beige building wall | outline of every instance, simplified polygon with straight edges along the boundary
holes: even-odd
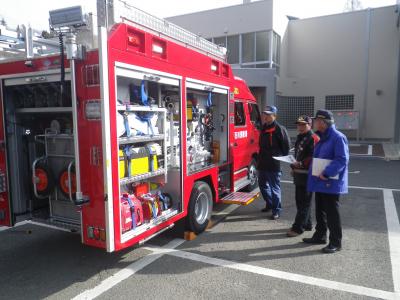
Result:
[[[235,34],[266,30],[271,30],[273,27],[273,0],[264,0],[232,6],[209,10],[188,14],[170,17],[166,19],[192,32],[200,35],[206,38],[211,37],[216,37]]]
[[[361,136],[368,139],[392,139],[394,134],[397,82],[397,70],[399,54],[399,32],[396,26],[397,16],[395,12],[395,6],[387,7],[335,15],[299,20],[290,21],[282,40],[281,76],[277,81],[277,93],[283,96],[315,96],[315,110],[325,108],[325,96],[354,94],[354,109],[360,112],[361,122]]]

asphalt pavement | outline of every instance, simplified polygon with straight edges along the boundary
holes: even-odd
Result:
[[[267,299],[397,299],[400,285],[399,270],[393,269],[399,261],[399,252],[392,248],[399,243],[400,187],[400,162],[369,159],[352,159],[350,165],[350,185],[356,187],[350,189],[350,193],[340,199],[344,234],[342,251],[332,255],[321,253],[322,245],[307,245],[301,242],[301,238],[311,236],[312,231],[295,238],[288,238],[284,235],[292,223],[295,215],[294,188],[285,166],[283,180],[283,211],[281,219],[274,221],[268,220],[269,214],[260,212],[264,204],[262,200],[257,200],[245,207],[217,205],[215,219],[218,223],[192,241],[183,241],[173,232],[168,232],[152,240],[143,246],[109,254],[101,250],[82,245],[78,234],[63,232],[30,224],[23,225],[0,233],[0,299],[88,299],[96,297],[100,299]],[[391,200],[395,209],[387,211]]]

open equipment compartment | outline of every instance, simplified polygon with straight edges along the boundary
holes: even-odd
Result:
[[[125,67],[116,67],[117,131],[118,138],[120,194],[121,228],[121,242],[125,242],[162,223],[181,212],[183,208],[182,187],[180,183],[182,174],[180,153],[181,149],[180,137],[181,111],[181,93],[180,80],[176,78],[137,70],[126,65]]]
[[[29,219],[58,225],[76,229],[80,226],[81,220],[80,213],[73,202],[75,185],[74,166],[74,141],[71,99],[71,84],[69,78],[65,83],[64,95],[61,94],[59,74],[51,74],[46,76],[36,77],[25,77],[5,79],[3,90],[4,99],[7,158],[11,203],[13,208],[14,218],[17,222]]]
[[[228,119],[228,88],[218,87],[211,84],[200,83],[188,81],[186,93],[187,97],[187,151],[188,163],[187,168],[188,174],[195,173],[215,165],[222,166],[228,162],[228,138],[229,134]]]

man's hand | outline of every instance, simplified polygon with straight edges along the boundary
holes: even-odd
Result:
[[[329,179],[322,174],[320,174],[319,176],[319,180],[320,179],[325,181]]]
[[[297,161],[293,163],[290,165],[294,168],[301,168],[301,163]]]

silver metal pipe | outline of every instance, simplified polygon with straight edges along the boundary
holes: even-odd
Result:
[[[77,202],[84,199],[81,191],[80,170],[80,163],[79,146],[78,123],[78,110],[77,106],[76,85],[75,60],[71,58],[70,62],[71,76],[71,92],[72,104],[73,126],[74,141],[75,163],[76,185],[76,198]]]

